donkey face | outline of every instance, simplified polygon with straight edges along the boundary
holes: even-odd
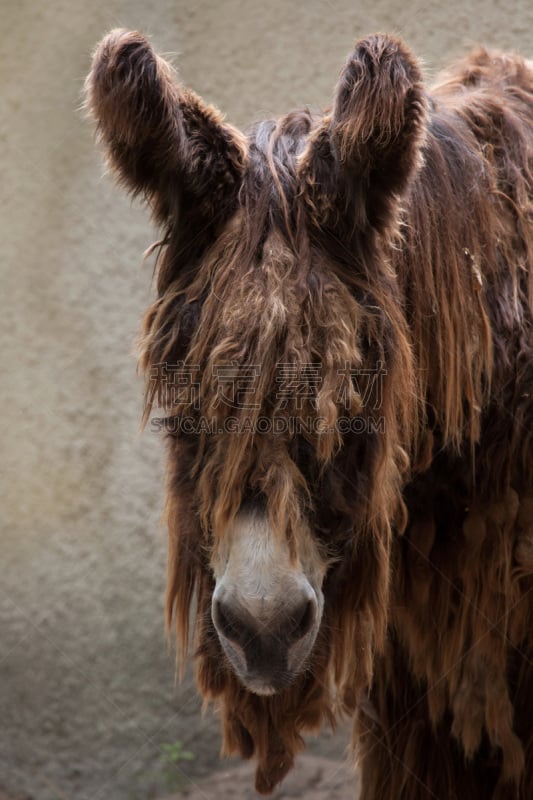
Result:
[[[144,195],[164,233],[158,265],[158,296],[145,318],[140,360],[148,378],[148,408],[157,402],[168,410],[169,448],[168,517],[170,536],[168,610],[184,646],[188,637],[189,611],[195,589],[198,599],[197,635],[198,679],[205,694],[229,697],[227,747],[247,751],[246,736],[254,725],[233,677],[255,694],[268,695],[287,690],[320,699],[323,707],[311,717],[301,714],[299,724],[318,724],[329,701],[328,669],[339,686],[348,681],[344,650],[356,648],[366,678],[370,671],[369,655],[384,634],[390,527],[401,506],[399,484],[415,393],[410,352],[394,274],[385,254],[397,230],[398,202],[419,164],[426,107],[418,67],[402,43],[380,35],[359,43],[342,71],[330,114],[314,116],[305,110],[256,126],[244,137],[190,91],[180,88],[172,71],[140,34],[114,30],[99,44],[87,83],[88,100],[112,167],[129,190]],[[380,427],[367,424],[374,408],[363,396],[379,363],[387,379],[380,389]],[[230,367],[240,401],[228,400],[223,374]],[[283,388],[288,375],[298,391]]]

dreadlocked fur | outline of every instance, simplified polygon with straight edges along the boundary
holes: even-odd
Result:
[[[269,793],[291,767],[305,731],[316,730],[344,710],[355,714],[354,741],[362,767],[364,798],[509,798],[533,797],[533,642],[529,629],[533,564],[533,401],[532,314],[533,74],[523,59],[478,51],[457,67],[427,96],[416,59],[400,41],[381,35],[359,42],[340,75],[331,112],[324,116],[302,111],[256,125],[245,138],[180,84],[141,34],[115,30],[99,45],[87,83],[88,101],[112,165],[130,191],[143,193],[164,231],[158,262],[158,296],[144,318],[140,363],[147,376],[147,417],[155,404],[166,409],[168,436],[167,518],[169,531],[167,621],[175,626],[182,659],[187,655],[191,606],[196,602],[194,641],[197,682],[204,697],[220,704],[224,752],[258,757],[256,789]],[[311,530],[327,567],[324,616],[310,662],[292,685],[275,696],[256,696],[242,686],[223,654],[210,614],[214,582],[209,562],[228,527],[250,495],[264,502],[273,530],[296,548],[301,529]],[[223,403],[225,366],[241,384],[241,403]],[[298,395],[279,392],[279,365],[298,378]],[[362,419],[365,433],[341,429],[344,417]],[[180,365],[179,387],[169,377],[170,365]],[[371,379],[380,364],[379,391]],[[190,420],[190,434],[176,423]],[[273,423],[285,420],[282,436]],[[290,420],[304,423],[295,433]]]

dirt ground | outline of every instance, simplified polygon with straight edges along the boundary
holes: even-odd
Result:
[[[182,685],[175,686],[173,653],[167,648],[163,620],[166,540],[159,522],[163,506],[163,445],[153,433],[139,434],[142,390],[132,350],[141,317],[150,300],[152,261],[143,265],[142,254],[158,236],[139,203],[131,203],[106,177],[91,129],[80,110],[80,98],[93,47],[105,32],[118,25],[149,32],[157,48],[174,59],[184,83],[221,108],[231,123],[241,126],[302,106],[323,107],[329,103],[338,72],[355,38],[377,31],[400,33],[424,62],[429,81],[439,67],[477,41],[533,56],[533,3],[529,0],[373,0],[223,0],[3,0],[0,54],[0,216],[2,311],[0,318],[2,364],[0,438],[2,442],[0,532],[2,544],[0,592],[0,786],[12,791],[1,800],[154,800],[180,788],[190,800],[254,799],[252,765],[228,765],[219,759],[220,734],[217,716],[204,715],[190,672]],[[349,736],[344,730],[315,739],[274,798],[353,800],[358,782],[341,762]],[[161,748],[179,741],[196,755],[167,786]]]
[[[274,793],[270,796],[272,800],[292,800],[300,797],[306,800],[356,800],[359,795],[359,784],[357,774],[345,763],[318,756],[304,755],[297,759],[294,768]],[[209,778],[194,782],[183,775],[183,781],[187,785],[182,791],[164,796],[159,800],[258,800],[261,796],[254,791],[254,769],[252,764],[239,764],[223,769],[219,769]],[[0,789],[0,800],[34,800],[27,795],[5,793]]]
[[[304,798],[304,800],[356,800],[359,795],[359,784],[357,775],[347,764],[318,756],[304,755],[299,758],[294,768],[275,792],[271,796],[272,800],[291,800],[295,798]],[[253,766],[247,764],[235,766],[215,773],[208,779],[189,786],[180,793],[167,796],[161,800],[227,800],[257,800],[260,796],[253,790],[254,776]]]

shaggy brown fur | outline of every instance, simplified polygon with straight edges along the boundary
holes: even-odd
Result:
[[[529,629],[533,604],[533,258],[533,74],[521,58],[476,51],[427,95],[416,60],[401,42],[383,35],[359,42],[340,75],[331,114],[314,116],[305,110],[256,125],[245,138],[179,83],[142,35],[115,30],[99,45],[88,81],[88,101],[113,167],[130,191],[144,194],[164,232],[158,266],[158,297],[145,316],[140,362],[148,377],[148,410],[156,400],[169,411],[169,424],[185,417],[214,420],[222,432],[230,416],[240,423],[239,433],[202,431],[169,436],[168,511],[169,537],[168,620],[174,619],[182,652],[188,648],[190,607],[196,595],[195,645],[198,683],[203,696],[220,704],[225,752],[258,757],[257,789],[267,793],[286,773],[303,744],[301,733],[331,722],[341,710],[355,714],[354,741],[362,766],[364,799],[533,798],[533,638]],[[267,698],[245,691],[225,661],[209,612],[213,585],[209,555],[248,496],[263,497],[274,529],[296,544],[303,521],[311,525],[329,568],[324,586],[325,614],[309,667],[288,690]],[[337,423],[345,415],[371,420],[373,403],[363,402],[364,387],[348,379],[341,402],[338,377],[348,368],[371,369],[380,361],[385,367],[379,414],[385,425],[362,434],[340,432]],[[253,401],[238,409],[221,403],[217,366],[232,364],[240,375],[260,364]],[[254,430],[259,418],[305,419],[310,415],[324,419],[324,430],[282,435]],[[278,364],[296,369],[318,363],[321,381],[301,370],[304,392],[279,400]],[[164,364],[190,368],[178,394],[158,367]]]

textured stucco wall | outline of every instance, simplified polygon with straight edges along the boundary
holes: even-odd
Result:
[[[143,265],[141,254],[155,236],[142,209],[128,200],[105,179],[89,126],[77,108],[92,46],[106,30],[119,24],[151,33],[159,50],[175,55],[183,80],[224,111],[238,125],[303,104],[326,105],[339,69],[356,36],[380,29],[401,32],[425,61],[430,72],[475,40],[533,55],[533,6],[530,0],[503,3],[492,0],[430,2],[331,0],[227,0],[130,0],[3,0],[0,54],[0,146],[1,381],[0,758],[0,785],[27,790],[37,800],[144,800],[165,787],[159,745],[181,739],[198,757],[184,768],[193,777],[216,766],[219,727],[209,714],[203,721],[190,680],[175,689],[173,656],[167,652],[162,619],[165,541],[159,522],[162,503],[163,444],[149,432],[140,437],[141,387],[132,353],[138,322],[150,296],[151,262]]]

